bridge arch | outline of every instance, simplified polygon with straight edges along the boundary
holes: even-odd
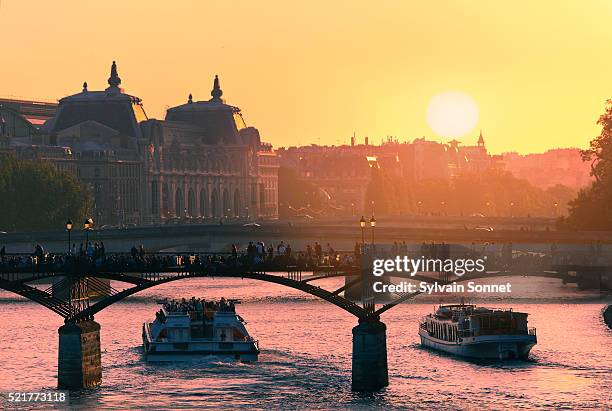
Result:
[[[342,276],[347,276],[348,272],[335,272],[303,280],[298,280],[278,275],[267,274],[262,272],[244,272],[236,273],[232,270],[227,272],[178,272],[174,275],[160,278],[160,275],[146,274],[139,276],[107,271],[92,272],[90,277],[118,281],[135,285],[135,286],[118,292],[95,303],[85,310],[75,314],[71,311],[67,302],[58,299],[42,290],[26,285],[27,282],[53,277],[70,275],[70,272],[49,272],[33,273],[31,277],[23,278],[18,281],[10,281],[0,276],[0,288],[23,296],[48,308],[65,318],[82,319],[92,316],[103,309],[131,295],[152,287],[170,282],[188,278],[216,278],[214,277],[253,279],[261,281],[274,283],[302,291],[320,298],[333,304],[361,319],[379,319],[380,315],[399,304],[421,294],[420,292],[401,294],[399,298],[369,313],[357,304],[339,295],[341,291],[360,282],[353,280],[350,284],[332,292],[309,283],[318,279]],[[413,277],[418,281],[436,281],[444,283],[461,282],[478,279],[517,276],[509,272],[500,274],[496,272],[466,278],[462,277],[445,281],[436,278],[421,276]],[[566,276],[561,272],[544,272],[528,275],[532,277],[541,277],[562,279]],[[87,278],[87,276],[77,276],[77,278]],[[150,279],[157,275],[157,279]]]
[[[193,273],[168,277],[153,281],[143,281],[133,287],[125,289],[111,296],[106,297],[92,305],[88,308],[75,315],[72,319],[77,320],[89,318],[102,310],[115,303],[141,291],[163,284],[189,278],[216,278],[220,277],[229,278],[234,278],[251,279],[278,284],[304,292],[322,299],[344,310],[358,318],[366,318],[366,311],[361,307],[355,303],[342,297],[335,293],[316,286],[286,277],[257,272],[244,272],[246,273],[234,274],[219,273],[211,274]],[[129,279],[121,279],[114,276],[114,280],[130,282]],[[100,278],[105,277],[103,273]]]

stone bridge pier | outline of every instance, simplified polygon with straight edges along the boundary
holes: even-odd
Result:
[[[58,389],[77,389],[94,387],[100,384],[102,379],[100,336],[100,325],[91,318],[87,320],[75,322],[69,321],[59,328],[58,373]]]
[[[386,325],[379,320],[360,320],[358,325],[352,329],[353,339],[352,368],[352,390],[357,391],[375,391],[389,385],[388,374],[386,336]]]

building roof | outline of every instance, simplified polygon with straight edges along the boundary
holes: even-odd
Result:
[[[56,115],[44,124],[42,131],[48,133],[56,133],[86,121],[95,121],[113,129],[127,136],[140,137],[141,133],[138,123],[147,119],[141,100],[137,97],[126,94],[119,87],[121,81],[117,73],[116,63],[114,61],[111,67],[111,74],[108,80],[109,87],[103,91],[89,91],[86,81],[83,85],[83,90],[79,93],[65,97],[59,100],[59,106]]]
[[[220,87],[218,76],[215,76],[213,87],[211,94],[212,98],[204,101],[194,101],[190,93],[187,103],[171,108],[167,110],[166,119],[168,121],[187,123],[196,125],[201,129],[207,144],[217,144],[221,142],[228,144],[238,144],[242,143],[239,132],[242,129],[246,127],[239,108],[226,104],[221,98],[223,93]]]
[[[57,103],[27,100],[0,98],[0,108],[4,107],[13,110],[34,126],[35,128],[39,128],[46,121],[56,113]]]

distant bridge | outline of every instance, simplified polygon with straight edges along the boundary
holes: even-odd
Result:
[[[277,243],[282,240],[289,242],[297,249],[303,249],[306,243],[317,241],[324,243],[330,242],[337,248],[349,249],[362,238],[354,225],[314,221],[309,223],[265,222],[260,226],[251,226],[245,227],[241,224],[191,224],[139,227],[124,229],[92,230],[86,232],[82,230],[72,230],[71,241],[78,245],[88,237],[91,241],[104,242],[107,250],[119,252],[129,249],[133,245],[143,244],[148,251],[178,250],[207,251],[227,251],[231,243],[244,244],[252,240]],[[395,241],[405,241],[410,243],[427,242],[466,243],[501,243],[508,242],[528,244],[564,244],[587,245],[596,243],[605,244],[612,244],[612,232],[569,232],[549,230],[521,231],[518,226],[513,229],[505,228],[492,231],[441,227],[415,227],[405,224],[378,225],[375,229],[376,241],[380,243],[391,243]],[[0,245],[4,244],[12,252],[30,252],[35,244],[42,244],[48,251],[59,252],[67,250],[67,234],[64,230],[55,232],[0,234]],[[371,229],[367,228],[367,238],[369,238]]]

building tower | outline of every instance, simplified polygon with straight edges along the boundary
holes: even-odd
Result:
[[[479,138],[477,144],[479,148],[485,148],[485,142],[483,137],[482,130],[480,130],[480,133]]]

